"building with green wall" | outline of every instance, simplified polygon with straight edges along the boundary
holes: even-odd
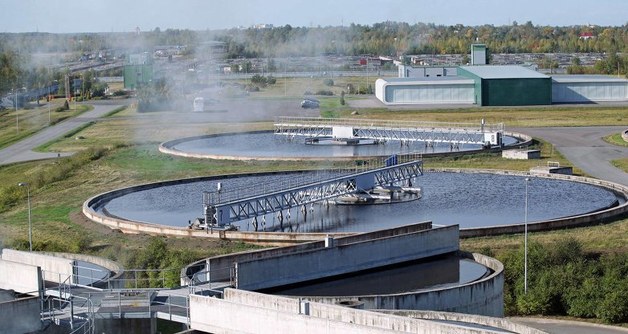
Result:
[[[461,66],[458,70],[458,75],[474,80],[474,99],[475,104],[482,106],[510,106],[533,105],[548,105],[552,104],[552,81],[551,77],[535,71],[518,66]]]
[[[127,89],[134,90],[153,81],[153,64],[152,57],[147,53],[142,54],[134,54],[129,56],[124,66],[124,88]]]

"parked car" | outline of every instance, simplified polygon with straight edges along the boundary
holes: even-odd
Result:
[[[319,103],[316,101],[308,99],[306,99],[301,102],[301,107],[305,109],[312,109],[319,108]]]

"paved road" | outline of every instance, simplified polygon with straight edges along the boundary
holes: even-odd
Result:
[[[600,127],[565,127],[543,128],[513,128],[512,131],[519,132],[546,140],[553,144],[571,163],[590,175],[602,179],[626,185],[628,185],[628,174],[613,166],[609,161],[628,157],[628,147],[620,147],[605,142],[602,138],[607,135],[623,131],[628,127],[608,126]]]
[[[10,164],[11,163],[37,160],[58,157],[57,153],[50,152],[46,153],[42,153],[31,151],[40,145],[50,141],[82,125],[99,118],[110,111],[125,104],[125,101],[115,101],[118,103],[94,104],[94,109],[79,116],[67,120],[53,126],[45,129],[32,136],[21,141],[4,149],[0,150],[0,165]],[[59,154],[62,156],[72,155],[68,152]]]
[[[509,318],[509,320],[549,332],[555,334],[588,334],[592,333],[605,334],[628,334],[628,329],[612,326],[607,326],[588,323],[584,322],[568,321],[550,319],[536,318]]]

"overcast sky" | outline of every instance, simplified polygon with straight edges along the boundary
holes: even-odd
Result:
[[[352,23],[361,24],[371,24],[388,20],[409,23],[425,22],[448,25],[460,23],[467,25],[479,25],[483,24],[504,25],[516,21],[521,24],[531,20],[535,25],[563,26],[592,24],[607,26],[625,25],[628,20],[628,1],[624,0],[451,0],[444,1],[432,0],[307,0],[139,0],[0,0],[0,32],[51,32],[56,33],[79,32],[116,32],[133,31],[137,26],[144,32],[158,27],[162,30],[169,28],[200,30],[229,28],[241,26],[248,27],[254,24],[269,23],[279,27],[288,24],[295,26],[346,26]]]

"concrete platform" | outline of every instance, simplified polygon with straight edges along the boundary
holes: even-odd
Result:
[[[527,160],[532,159],[540,159],[541,157],[541,151],[539,150],[506,150],[502,151],[502,158],[511,159]]]

